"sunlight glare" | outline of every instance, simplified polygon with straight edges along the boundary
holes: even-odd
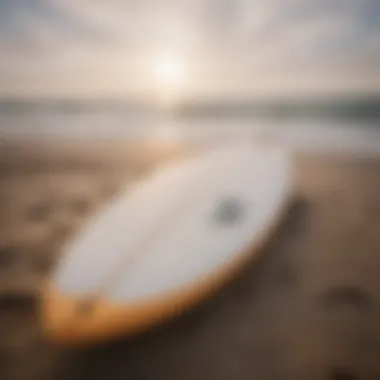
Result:
[[[185,65],[182,59],[174,54],[162,54],[155,59],[154,66],[154,75],[159,86],[163,89],[170,91],[177,89],[184,85],[185,77],[186,72]]]

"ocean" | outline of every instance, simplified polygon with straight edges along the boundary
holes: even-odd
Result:
[[[111,140],[125,140],[196,141],[221,140],[256,138],[276,138],[296,149],[308,151],[330,151],[338,153],[343,152],[380,156],[380,98],[369,98],[357,100],[307,100],[267,102],[253,101],[240,101],[213,103],[193,103],[165,111],[144,105],[124,101],[42,100],[36,101],[6,100],[0,101],[0,135],[2,139],[27,138],[57,138]]]

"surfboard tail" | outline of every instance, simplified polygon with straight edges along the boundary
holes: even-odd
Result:
[[[183,301],[190,302],[180,296],[175,296],[175,300],[169,299],[164,302],[141,302],[130,305],[120,304],[101,299],[97,300],[84,300],[67,297],[57,290],[48,290],[43,297],[41,311],[42,327],[48,339],[60,345],[79,346],[105,341],[111,338],[124,337],[138,333],[161,321],[163,321],[170,316],[179,313],[185,306]]]

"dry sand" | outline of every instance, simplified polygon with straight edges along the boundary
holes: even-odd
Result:
[[[329,379],[333,380],[380,379],[380,162],[350,157],[296,156],[297,198],[285,222],[260,259],[247,267],[242,274],[211,299],[178,319],[136,338],[87,349],[62,349],[49,344],[42,335],[38,323],[38,288],[59,255],[59,249],[69,236],[104,202],[119,188],[162,160],[173,159],[187,150],[182,147],[148,145],[138,146],[119,145],[117,149],[93,147],[83,151],[78,143],[75,150],[51,143],[48,148],[25,143],[1,147],[0,163],[0,379],[105,379],[166,380],[259,379]]]

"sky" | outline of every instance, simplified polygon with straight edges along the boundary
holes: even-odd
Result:
[[[0,0],[0,96],[55,97],[161,97],[234,97],[318,94],[342,94],[380,92],[380,0],[123,0]]]

